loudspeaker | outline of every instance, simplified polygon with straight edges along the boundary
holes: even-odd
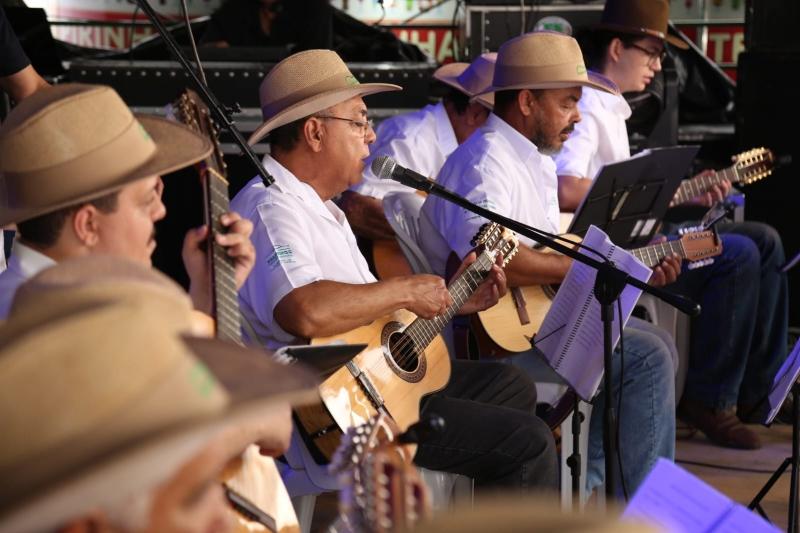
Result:
[[[797,37],[797,32],[800,27],[800,3],[796,0],[748,0],[745,15],[745,46],[747,50],[800,51],[800,41]]]
[[[740,55],[738,65],[736,132],[740,150],[762,145],[772,149],[778,157],[791,157],[791,163],[776,168],[771,176],[745,188],[746,202],[746,218],[766,222],[775,227],[781,235],[787,256],[791,257],[800,250],[800,232],[796,232],[797,224],[796,214],[800,208],[800,201],[793,191],[798,175],[797,162],[800,155],[800,145],[797,141],[797,130],[800,125],[800,109],[796,104],[797,85],[790,82],[790,74],[800,70],[800,51],[792,52],[748,51]],[[790,300],[790,324],[800,326],[800,268],[789,272]]]

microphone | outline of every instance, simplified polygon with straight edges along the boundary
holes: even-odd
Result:
[[[432,180],[410,169],[401,166],[392,158],[386,155],[380,155],[374,159],[371,165],[372,172],[380,179],[392,179],[412,188],[426,192],[430,192],[439,186]]]

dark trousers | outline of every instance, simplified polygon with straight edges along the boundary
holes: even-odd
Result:
[[[422,417],[433,414],[443,417],[446,425],[444,431],[421,444],[415,457],[415,464],[426,468],[462,474],[474,478],[477,488],[505,488],[521,490],[556,490],[558,485],[558,467],[556,451],[552,433],[545,423],[535,416],[536,391],[534,382],[518,369],[502,363],[453,360],[450,381],[446,388],[425,398],[422,403]]]

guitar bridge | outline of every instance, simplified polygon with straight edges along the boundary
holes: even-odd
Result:
[[[381,395],[369,378],[358,366],[355,362],[351,360],[345,366],[365,393],[376,410],[381,410],[384,405],[384,401]]]

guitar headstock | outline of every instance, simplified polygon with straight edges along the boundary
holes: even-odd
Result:
[[[699,230],[695,228],[683,228],[680,240],[683,251],[683,257],[688,263],[688,268],[693,269],[699,268],[713,263],[715,257],[722,253],[722,243],[718,236],[714,230]]]
[[[340,526],[336,529],[357,532],[381,533],[409,529],[430,515],[430,505],[427,489],[412,462],[412,458],[406,447],[396,442],[399,431],[393,420],[386,414],[380,414],[361,426],[351,427],[343,437],[329,467],[330,471],[338,476],[342,489],[340,493]]]
[[[490,253],[494,258],[497,253],[502,253],[504,268],[517,253],[519,242],[516,234],[504,227],[496,223],[485,223],[479,230],[479,231],[471,241],[472,246],[482,246],[486,252]]]
[[[768,148],[758,147],[733,156],[734,168],[737,178],[737,182],[746,185],[753,183],[770,175],[774,167],[775,159],[773,152]]]
[[[187,126],[194,131],[208,138],[212,143],[214,148],[211,155],[203,162],[221,177],[226,176],[227,166],[218,140],[219,128],[212,117],[210,111],[205,103],[196,92],[187,88],[170,107],[175,119]]]

